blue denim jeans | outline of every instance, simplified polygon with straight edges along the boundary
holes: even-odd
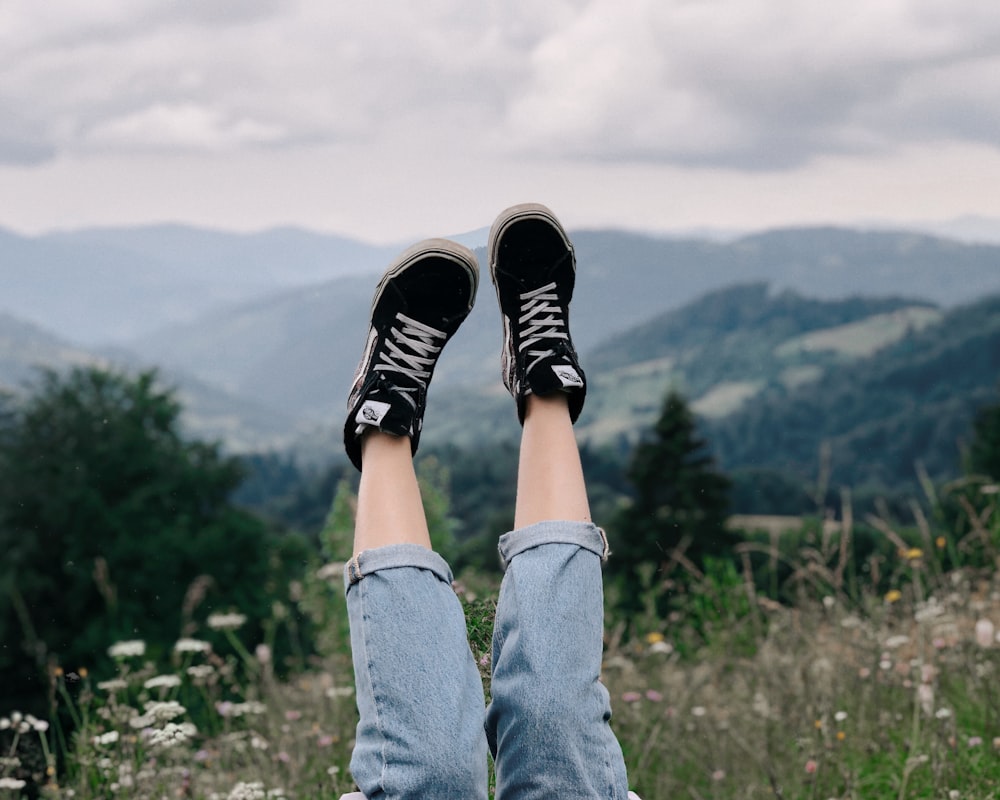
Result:
[[[360,720],[350,769],[359,788],[368,799],[399,798],[418,800],[484,800],[487,796],[487,747],[495,758],[496,800],[553,800],[557,798],[627,800],[627,779],[621,749],[609,725],[611,713],[608,691],[599,681],[602,657],[603,597],[601,563],[608,553],[604,533],[591,523],[544,522],[504,534],[498,549],[506,569],[498,601],[492,651],[492,702],[485,708],[481,680],[467,641],[464,614],[453,589],[451,569],[437,553],[417,545],[397,544],[361,552],[344,569]]]

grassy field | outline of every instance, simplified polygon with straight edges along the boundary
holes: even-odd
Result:
[[[926,547],[900,546],[893,564],[899,587],[883,595],[861,589],[851,598],[837,585],[836,561],[848,529],[830,533],[824,552],[803,552],[798,563],[796,602],[780,604],[758,594],[745,574],[705,575],[669,618],[633,620],[633,635],[625,639],[623,623],[608,616],[603,680],[613,697],[614,726],[624,749],[632,788],[646,800],[749,798],[938,798],[980,800],[1000,797],[1000,581],[995,550],[985,564],[943,570],[944,554],[964,544],[939,535]],[[203,639],[178,640],[166,664],[148,661],[142,641],[108,643],[119,667],[116,676],[99,682],[87,673],[52,673],[53,718],[47,721],[6,710],[0,722],[5,751],[0,762],[0,799],[39,795],[49,799],[150,798],[327,800],[354,788],[348,769],[356,718],[352,674],[346,650],[338,589],[300,601],[321,605],[331,627],[321,657],[305,662],[292,678],[276,679],[269,645],[247,650],[237,636],[244,619],[238,614],[214,615],[207,623],[228,645],[214,648]],[[455,587],[466,608],[474,656],[481,662],[488,692],[488,646],[495,587],[466,575]],[[60,718],[71,718],[75,734],[67,742]]]

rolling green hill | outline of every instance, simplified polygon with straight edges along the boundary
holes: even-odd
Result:
[[[831,442],[836,481],[888,485],[911,481],[916,456],[935,474],[947,474],[957,462],[956,440],[966,432],[973,408],[991,396],[998,350],[989,303],[955,307],[1000,292],[1000,247],[962,244],[915,234],[817,228],[768,232],[725,243],[691,239],[661,239],[616,231],[575,231],[580,276],[572,310],[574,336],[590,379],[590,396],[578,429],[584,441],[625,447],[653,422],[667,388],[680,388],[703,417],[727,469],[767,468],[814,475],[821,441]],[[157,366],[181,389],[190,431],[224,440],[231,449],[293,447],[320,459],[337,455],[344,400],[361,349],[373,282],[371,275],[357,275],[299,288],[288,288],[131,341],[129,351],[88,351],[30,326],[0,325],[0,384],[18,384],[36,362],[58,368],[77,362]],[[499,379],[500,317],[486,279],[476,308],[443,357],[430,392],[424,444],[469,447],[516,439],[519,428]],[[128,290],[141,293],[132,310],[167,304],[197,289],[198,275],[219,282],[210,251],[223,253],[229,270],[250,250],[261,250],[250,272],[265,280],[274,254],[262,245],[274,240],[282,253],[301,236],[228,241],[225,236],[193,237],[172,229],[113,236],[115,275],[123,274],[130,260],[175,255],[189,267],[173,276],[169,293],[145,281],[164,266],[139,268]],[[18,273],[18,291],[44,305],[47,276],[71,274],[74,260],[108,244],[105,233],[34,241],[0,234],[0,250],[54,259],[48,271]],[[62,293],[56,312],[68,303],[80,314],[108,313],[86,301],[102,295],[99,270],[88,277],[89,294]],[[307,268],[319,270],[328,241],[311,240]],[[894,385],[879,382],[882,375],[896,376]]]
[[[738,410],[769,387],[778,386],[787,391],[820,380],[832,366],[854,363],[910,333],[935,323],[943,313],[930,304],[898,298],[850,298],[839,300],[819,300],[788,291],[773,294],[765,284],[755,283],[715,291],[677,310],[663,313],[582,353],[590,385],[588,403],[578,427],[581,438],[596,443],[635,439],[656,417],[662,397],[670,387],[680,390],[691,400],[696,411],[704,417],[721,418]],[[517,431],[507,420],[506,397],[501,387],[482,387],[473,395],[461,390],[439,391],[445,412],[428,412],[426,436],[458,443],[471,443],[479,439],[513,438]],[[464,408],[476,408],[475,416],[464,412]]]
[[[710,422],[708,433],[722,465],[727,469],[768,468],[799,475],[817,473],[821,443],[830,447],[831,484],[880,488],[916,487],[919,462],[934,480],[954,477],[959,470],[961,446],[968,437],[972,417],[979,407],[1000,402],[1000,295],[985,300],[949,311],[936,323],[914,331],[866,358],[830,366],[820,379],[792,388],[773,383],[733,414]]]

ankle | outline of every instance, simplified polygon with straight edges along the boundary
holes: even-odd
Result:
[[[555,392],[545,395],[530,394],[525,399],[525,422],[530,416],[537,417],[557,418],[564,416],[569,419],[569,396],[564,392]]]
[[[375,427],[366,426],[359,436],[363,464],[373,464],[377,460],[384,458],[399,459],[403,458],[412,462],[412,450],[410,437],[397,435],[385,432]]]

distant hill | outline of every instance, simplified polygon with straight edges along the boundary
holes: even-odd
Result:
[[[224,233],[173,224],[132,228],[102,228],[27,237],[0,230],[0,309],[46,328],[64,338],[90,346],[120,343],[168,325],[190,322],[221,307],[257,298],[292,287],[313,284],[341,275],[375,272],[396,249],[376,247],[343,238],[288,228],[249,234]]]
[[[175,388],[183,405],[182,426],[190,435],[204,439],[225,441],[230,449],[243,451],[289,447],[308,433],[310,427],[250,399],[236,396],[182,372],[161,369],[162,384]],[[0,392],[22,395],[30,391],[44,368],[64,372],[77,367],[90,367],[122,369],[134,373],[153,366],[126,351],[92,351],[72,345],[31,323],[0,312]]]
[[[728,469],[769,468],[796,475],[817,473],[822,442],[830,448],[831,485],[886,487],[916,486],[918,461],[936,481],[958,474],[962,444],[968,442],[971,418],[979,407],[1000,403],[1000,295],[947,312],[937,323],[920,328],[862,360],[830,366],[820,379],[793,387],[771,384],[733,414],[713,421],[707,428],[720,462]]]
[[[772,386],[790,390],[822,379],[834,366],[855,363],[915,331],[935,324],[943,313],[932,304],[900,298],[851,298],[819,301],[788,290],[774,294],[766,284],[755,283],[718,290],[612,337],[582,353],[590,385],[587,405],[578,425],[579,436],[592,442],[634,439],[656,420],[664,394],[673,387],[690,399],[696,412],[708,418],[726,417]],[[427,416],[426,436],[467,444],[483,439],[509,438],[517,433],[507,422],[509,399],[495,385],[468,391],[450,390],[442,401],[446,412]]]
[[[653,424],[660,400],[669,386],[690,397],[695,411],[706,417],[725,417],[772,386],[789,390],[820,379],[834,365],[852,363],[940,319],[942,313],[932,305],[902,298],[849,298],[837,300],[816,300],[789,290],[774,294],[766,284],[758,283],[718,290],[677,310],[666,313],[604,343],[589,354],[588,363],[595,380],[595,402],[602,404],[592,431],[600,439],[615,433],[632,434],[638,425]]]
[[[778,293],[788,288],[818,299],[904,295],[914,302],[951,305],[1000,291],[1000,247],[964,245],[909,233],[871,233],[825,228],[780,231],[743,238],[729,244],[695,240],[669,240],[613,231],[582,231],[575,234],[579,275],[572,313],[575,340],[583,353],[618,334],[690,302],[712,290],[749,281],[765,281]],[[322,421],[340,410],[361,350],[373,283],[370,276],[337,279],[320,285],[292,290],[221,311],[190,324],[172,327],[129,341],[129,347],[152,361],[186,369],[237,394],[255,397],[291,415]],[[435,387],[496,385],[500,342],[499,315],[486,274],[486,256],[479,251],[484,278],[480,298],[459,336],[449,346],[438,369]]]
[[[346,276],[369,275],[381,270],[401,248],[373,246],[352,239],[287,228],[244,234],[200,229],[182,225],[156,225],[131,228],[98,228],[25,237],[0,229],[0,309],[83,345],[129,345],[157,331],[210,320],[234,306]],[[677,307],[715,288],[756,280],[826,298],[855,294],[911,296],[948,306],[1000,291],[1000,247],[970,244],[908,232],[864,231],[835,228],[803,228],[772,231],[733,239],[660,237],[610,230],[574,231],[581,271],[588,283],[578,303],[585,314],[589,298],[614,297],[616,305],[604,307],[604,319],[594,341],[654,314]],[[456,237],[474,246],[484,244],[484,230]],[[988,222],[971,220],[961,228],[984,229]]]
[[[615,231],[576,231],[579,277],[572,311],[574,336],[591,380],[591,394],[578,430],[594,443],[633,439],[653,421],[666,388],[678,386],[719,434],[721,456],[732,466],[767,462],[815,470],[817,423],[793,440],[784,463],[781,448],[753,450],[732,425],[750,425],[743,415],[784,402],[831,417],[809,393],[835,382],[839,392],[852,392],[854,369],[908,346],[929,352],[937,341],[957,337],[963,312],[952,308],[1000,292],[1000,247],[964,244],[910,233],[815,228],[774,231],[729,241],[659,238]],[[0,307],[14,307],[28,297],[36,316],[13,312],[19,320],[43,317],[55,323],[34,328],[0,352],[0,382],[22,381],[30,361],[58,366],[74,363],[159,364],[189,404],[190,430],[225,439],[232,448],[295,446],[336,453],[346,393],[361,350],[375,274],[396,252],[290,230],[243,237],[168,226],[137,230],[86,231],[31,239],[0,233],[2,276],[15,275],[11,290],[0,293]],[[445,353],[433,385],[424,441],[466,443],[515,438],[518,429],[499,379],[500,322],[482,249],[478,250],[484,277],[477,307]],[[65,330],[144,332],[115,349],[71,345]],[[968,402],[955,398],[940,409],[953,433],[968,424]],[[855,398],[843,406],[878,429],[877,406]],[[211,309],[195,320],[149,330],[179,310]],[[960,398],[962,382],[935,388],[942,396]],[[861,441],[847,422],[829,434]],[[245,293],[250,299],[220,307],[227,292]],[[776,421],[797,419],[796,412],[774,411]],[[340,261],[330,255],[342,245]]]
[[[37,374],[37,369],[42,366],[57,369],[67,369],[76,366],[107,366],[109,361],[97,354],[66,342],[36,325],[19,319],[9,314],[0,312],[0,390],[17,392],[23,384],[32,380]]]

